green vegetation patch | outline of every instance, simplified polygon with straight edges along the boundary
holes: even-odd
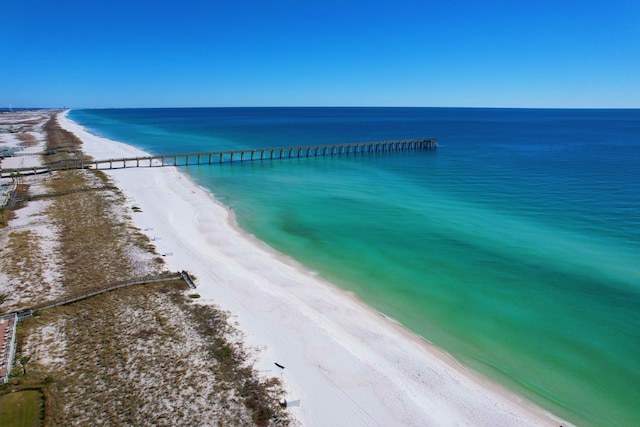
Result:
[[[26,391],[13,392],[0,397],[0,427],[38,427],[43,425],[43,397],[42,393],[36,390],[24,390]]]
[[[8,214],[5,208],[3,207],[1,208],[0,209],[0,227],[5,227],[8,221]]]

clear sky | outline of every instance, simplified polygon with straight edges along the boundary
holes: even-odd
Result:
[[[640,108],[640,0],[502,0],[395,0],[391,1],[329,0],[172,0],[0,0],[0,108],[27,107],[313,106],[424,106]]]

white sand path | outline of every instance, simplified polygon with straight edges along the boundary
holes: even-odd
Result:
[[[143,212],[132,214],[136,225],[154,239],[158,252],[169,255],[165,258],[170,270],[188,270],[197,276],[202,301],[216,304],[233,314],[245,336],[245,343],[260,350],[256,367],[267,374],[281,378],[285,384],[290,411],[304,426],[391,426],[468,425],[479,426],[568,425],[501,387],[464,369],[438,349],[377,313],[349,294],[325,282],[238,228],[230,211],[174,167],[158,168],[135,168],[106,171],[129,199],[129,203],[141,208]],[[84,142],[84,151],[98,159],[119,158],[146,154],[133,147],[92,135],[61,114],[59,120],[61,126],[77,135]]]

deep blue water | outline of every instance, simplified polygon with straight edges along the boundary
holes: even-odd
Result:
[[[438,151],[392,153],[193,167],[184,170],[236,212],[240,226],[339,285],[355,292],[360,298],[446,350],[467,365],[503,383],[559,415],[582,425],[640,425],[640,243],[640,110],[558,110],[422,108],[215,108],[205,109],[73,110],[70,117],[98,134],[135,145],[151,153],[160,154],[433,137],[440,139]]]

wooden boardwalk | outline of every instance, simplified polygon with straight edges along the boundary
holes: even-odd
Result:
[[[39,310],[43,310],[55,307],[74,303],[94,296],[121,288],[137,285],[150,284],[168,281],[183,280],[192,290],[197,288],[191,277],[184,269],[183,271],[139,278],[125,282],[117,283],[89,292],[66,297],[55,301],[51,301],[34,307],[23,308],[11,313],[17,314],[19,320],[32,316],[34,311]]]
[[[45,164],[41,166],[10,169],[0,169],[0,177],[4,178],[19,175],[29,175],[50,172],[56,170],[81,169],[115,169],[139,167],[188,166],[219,164],[226,164],[238,162],[275,160],[286,159],[366,154],[405,151],[430,150],[436,149],[438,145],[437,139],[418,139],[413,140],[322,145],[240,150],[229,151],[163,155],[101,160],[88,160],[74,159]]]

